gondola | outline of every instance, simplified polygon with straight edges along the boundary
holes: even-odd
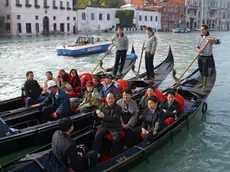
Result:
[[[39,123],[38,117],[40,116],[41,112],[40,110],[36,110],[28,113],[20,113],[14,116],[8,115],[2,118],[7,124],[11,127],[19,129],[20,133],[6,137],[0,138],[0,148],[1,156],[10,152],[13,152],[20,149],[33,145],[37,145],[50,142],[51,141],[51,137],[54,131],[58,129],[58,120],[42,124]],[[133,94],[133,99],[140,99],[145,92],[148,86],[158,87],[169,74],[172,70],[174,65],[174,61],[172,53],[170,47],[169,52],[167,57],[162,63],[155,67],[154,72],[155,70],[155,80],[150,81],[146,81],[142,80],[146,75],[146,73],[141,74],[138,79],[135,77],[128,80],[127,81],[129,85],[135,85],[136,88]],[[70,117],[74,120],[75,130],[76,132],[80,130],[88,127],[93,125],[93,121],[91,113],[85,114],[77,114]]]
[[[38,108],[30,107],[25,107],[25,99],[24,101],[25,95],[25,94],[23,90],[22,88],[21,96],[0,102],[0,118],[2,114],[15,114],[30,111]],[[122,75],[117,76],[116,79],[123,79],[130,70],[132,70],[136,62],[137,56],[135,53],[134,47],[132,47],[130,54],[127,54],[127,55],[123,70],[121,74]],[[105,69],[104,69],[102,65],[102,60],[100,64],[101,71],[100,71],[93,75],[96,75],[102,77],[109,74],[112,74],[113,70],[113,67],[112,67]],[[86,74],[88,74],[87,72]],[[81,76],[80,74],[79,76]]]
[[[178,119],[171,124],[166,127],[156,135],[155,139],[151,142],[142,141],[138,144],[111,159],[101,162],[94,167],[86,171],[95,172],[126,171],[132,168],[137,164],[144,160],[148,160],[148,155],[154,152],[168,140],[173,138],[173,136],[179,132],[185,125],[189,130],[189,123],[197,114],[197,112],[201,110],[204,114],[207,110],[207,105],[205,102],[213,88],[215,84],[216,76],[216,72],[213,66],[211,70],[208,82],[208,88],[206,92],[199,90],[196,86],[200,78],[200,73],[198,69],[188,76],[181,81],[180,87],[171,87],[165,90],[166,91],[169,89],[173,89],[184,98],[184,111]],[[54,156],[50,150],[45,150],[46,148],[38,150],[44,152],[39,152],[35,151],[34,153],[27,156],[18,161],[9,164],[3,167],[6,171],[14,169],[15,171],[32,169],[38,171],[57,171],[55,172],[64,171],[70,171],[67,167]],[[92,130],[81,134],[75,138],[77,143],[85,143],[88,147],[92,146],[94,131]]]

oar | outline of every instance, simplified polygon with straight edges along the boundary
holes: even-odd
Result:
[[[139,78],[140,69],[142,61],[144,49],[145,43],[143,43],[141,55],[139,64],[137,74],[137,78]]]
[[[112,46],[110,48],[100,60],[93,70],[92,71],[91,73],[92,75],[100,64],[103,59],[104,59],[114,46],[114,44],[112,44]]]
[[[186,68],[179,78],[178,78],[177,82],[178,84],[184,75],[193,64],[199,56],[204,50],[207,46],[209,43],[210,42],[206,42],[206,43],[200,51],[195,57],[188,67]],[[177,83],[176,86],[178,85]]]

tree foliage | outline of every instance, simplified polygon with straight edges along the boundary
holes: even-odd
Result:
[[[120,21],[119,25],[123,27],[132,26],[133,26],[134,10],[117,10],[115,16],[117,19],[118,17]]]
[[[74,0],[76,1],[75,4],[75,8],[83,8],[87,6],[88,4],[88,6],[97,7],[113,8],[118,8],[123,5],[125,4],[124,0]]]

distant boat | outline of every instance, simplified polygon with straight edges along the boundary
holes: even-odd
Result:
[[[107,51],[112,42],[107,40],[103,37],[99,36],[79,36],[76,42],[72,44],[68,44],[57,48],[57,53],[58,55],[77,56],[81,55],[98,53],[102,52]]]
[[[190,33],[192,31],[190,29],[186,28],[175,28],[174,30],[173,28],[173,33]]]

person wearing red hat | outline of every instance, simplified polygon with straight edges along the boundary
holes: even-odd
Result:
[[[97,107],[100,103],[99,95],[97,91],[94,87],[94,85],[92,81],[88,81],[86,85],[86,90],[83,101],[79,106],[77,110],[76,109],[76,113],[80,111],[81,113],[85,112],[84,113],[91,111]]]

